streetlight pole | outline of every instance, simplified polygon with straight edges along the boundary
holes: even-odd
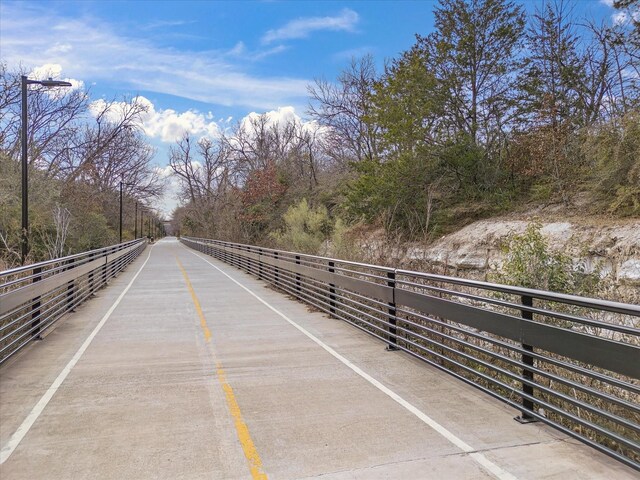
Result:
[[[27,99],[28,85],[33,84],[38,84],[48,88],[53,87],[69,87],[73,85],[65,81],[44,80],[40,81],[28,79],[26,75],[21,75],[21,156],[22,178],[22,223],[21,246],[21,266],[25,263],[29,248],[29,230],[28,207],[28,172],[27,143],[28,139],[27,124]]]
[[[21,265],[24,265],[28,250],[28,230],[29,226],[28,213],[28,172],[27,149],[27,77],[22,75],[21,80],[21,155],[22,177],[22,224],[21,247]]]
[[[138,203],[136,200],[135,205],[134,224],[134,239],[137,240],[137,217]]]
[[[119,185],[120,187],[120,194],[119,201],[120,199],[119,205],[120,209],[119,214],[119,243],[122,243],[122,230],[123,204],[122,200],[123,190],[123,181],[121,180]]]
[[[123,186],[136,186],[132,183],[125,183],[122,177],[119,183],[119,243],[122,243],[123,219]],[[136,211],[137,209],[137,201],[136,203]]]

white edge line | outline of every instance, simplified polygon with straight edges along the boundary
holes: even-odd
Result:
[[[154,244],[149,250],[147,258],[143,264],[126,287],[106,313],[72,358],[63,369],[48,389],[33,408],[0,452],[0,465],[6,462],[32,427],[47,405],[92,342],[95,337],[120,303],[149,260]]]
[[[482,454],[409,402],[361,369],[318,338],[271,305],[255,293],[208,260],[187,247],[188,251],[213,267],[262,303],[289,323],[314,342],[357,374],[405,408],[454,445],[470,456],[476,462],[496,477],[502,480],[518,480],[515,476],[494,463]]]

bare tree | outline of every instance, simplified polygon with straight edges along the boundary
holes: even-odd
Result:
[[[81,178],[94,177],[99,172],[101,164],[113,162],[117,165],[111,168],[117,177],[121,176],[123,172],[131,167],[125,160],[133,155],[136,159],[145,158],[147,163],[153,154],[150,148],[136,133],[141,123],[141,117],[147,110],[146,104],[126,99],[121,102],[115,101],[107,102],[101,101],[92,103],[92,111],[93,121],[88,121],[77,131],[72,140],[73,144],[64,160],[59,166],[59,172],[66,182],[72,182]]]
[[[50,260],[64,256],[67,239],[69,232],[69,228],[71,221],[71,213],[67,208],[56,205],[52,213],[54,227],[55,229],[55,236],[48,232],[43,235],[45,246],[48,252]]]
[[[214,143],[209,138],[204,138],[197,142],[195,153],[192,147],[193,140],[186,133],[170,151],[170,165],[174,173],[180,179],[182,187],[181,196],[183,200],[197,204],[203,202],[207,198],[219,196],[226,191],[230,180],[230,154],[227,143],[219,141]]]
[[[321,125],[328,127],[325,138],[327,153],[343,164],[349,161],[359,161],[367,159],[374,159],[378,156],[377,135],[377,126],[367,120],[372,108],[371,100],[376,74],[374,59],[370,54],[358,59],[352,59],[351,63],[339,76],[335,84],[323,79],[317,79],[314,85],[309,86],[308,90],[311,98],[308,111],[309,115]]]
[[[170,165],[175,175],[179,178],[181,186],[180,196],[185,205],[183,215],[187,215],[195,223],[194,228],[199,234],[214,233],[220,212],[224,212],[224,204],[226,200],[226,195],[232,187],[232,164],[230,160],[229,143],[221,140],[213,141],[207,138],[202,138],[193,147],[193,140],[186,133],[170,151]]]
[[[618,25],[612,27],[592,22],[588,22],[585,28],[593,39],[586,47],[583,55],[584,69],[584,80],[580,83],[579,94],[581,99],[582,125],[590,125],[603,118],[609,118],[621,117],[632,108],[638,106],[640,89],[640,66],[638,62],[639,45],[619,41],[624,35],[624,29]]]
[[[27,110],[28,114],[28,156],[30,166],[46,171],[54,176],[61,161],[67,156],[70,146],[68,141],[74,134],[88,106],[88,93],[80,89],[64,90],[48,89],[38,85],[29,85]],[[18,158],[20,150],[21,76],[28,73],[22,69],[12,74],[3,63],[0,67],[0,82],[2,89],[0,100],[0,146],[11,158]]]
[[[295,144],[297,131],[300,127],[299,123],[294,121],[282,121],[270,118],[268,114],[252,115],[237,124],[234,130],[228,135],[221,138],[226,145],[224,149],[228,150],[235,164],[234,170],[240,182],[244,181],[252,171],[263,170],[271,165],[279,162],[286,157]]]

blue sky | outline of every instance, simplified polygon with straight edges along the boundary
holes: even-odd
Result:
[[[62,78],[76,79],[90,89],[92,98],[117,99],[123,97],[143,96],[148,100],[152,114],[145,130],[158,150],[157,162],[165,166],[167,148],[185,128],[195,135],[212,134],[231,125],[251,112],[266,112],[292,106],[296,114],[304,118],[307,105],[307,87],[317,76],[333,80],[353,55],[372,54],[380,67],[413,44],[416,32],[425,35],[432,31],[434,1],[288,1],[245,2],[121,0],[83,1],[0,1],[0,58],[12,69],[20,64],[29,69],[46,66]],[[613,0],[576,0],[576,14],[607,20],[615,12],[608,4]],[[526,8],[531,11],[540,1],[524,1]]]

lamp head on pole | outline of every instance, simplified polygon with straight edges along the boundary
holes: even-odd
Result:
[[[46,80],[32,80],[24,77],[26,84],[38,84],[48,88],[59,87],[71,87],[73,86],[70,82],[57,80],[50,78]]]
[[[70,87],[73,85],[69,82],[65,81],[60,81],[49,79],[47,80],[43,80],[39,82],[42,85],[46,87]]]

